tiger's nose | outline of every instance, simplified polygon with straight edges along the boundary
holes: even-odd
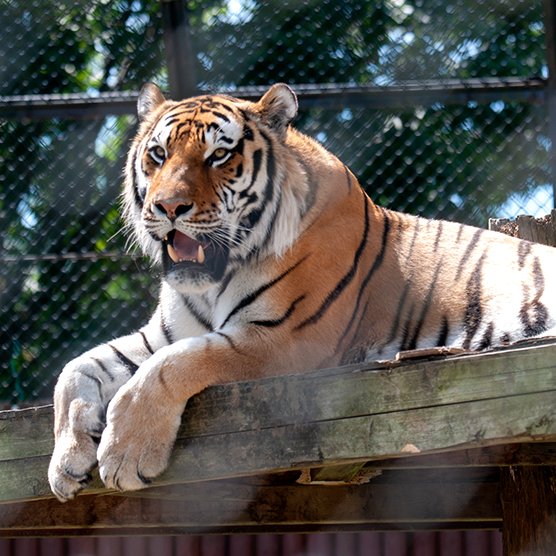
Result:
[[[184,200],[167,199],[162,199],[160,200],[156,200],[154,204],[160,210],[166,214],[171,221],[175,220],[179,216],[185,214],[190,211],[193,207],[193,203],[189,203]]]

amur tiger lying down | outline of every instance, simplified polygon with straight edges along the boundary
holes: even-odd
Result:
[[[167,101],[155,85],[145,85],[137,101],[141,126],[128,155],[124,195],[124,215],[142,249],[163,268],[159,305],[148,324],[137,332],[94,348],[66,365],[55,389],[55,448],[49,470],[51,489],[62,502],[72,498],[88,484],[96,463],[105,486],[123,491],[143,488],[166,468],[186,401],[209,385],[338,366],[348,363],[392,358],[401,350],[445,345],[478,350],[532,336],[554,335],[556,322],[556,250],[456,223],[427,220],[374,206],[349,170],[317,142],[289,127],[297,112],[297,99],[289,87],[278,83],[256,104],[222,95],[201,96],[179,102]]]

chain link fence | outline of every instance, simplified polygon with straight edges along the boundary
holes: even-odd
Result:
[[[254,100],[273,82],[287,82],[299,93],[300,111],[295,127],[319,140],[352,169],[375,202],[399,210],[486,226],[488,218],[549,212],[553,205],[550,119],[554,98],[551,79],[553,0],[343,0],[199,0],[160,2],[156,0],[0,0],[0,380],[0,398],[8,406],[49,401],[56,376],[67,361],[93,346],[139,327],[149,318],[157,299],[157,271],[128,246],[118,214],[118,199],[126,150],[135,130],[134,103],[143,82],[153,81],[176,98],[204,91],[223,91]]]

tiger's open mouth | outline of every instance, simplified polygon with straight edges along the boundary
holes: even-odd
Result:
[[[193,238],[177,230],[173,230],[164,238],[165,254],[165,270],[170,271],[176,269],[189,269],[193,271],[207,272],[213,275],[216,279],[223,274],[228,257],[227,250],[207,239],[203,238],[199,240]]]

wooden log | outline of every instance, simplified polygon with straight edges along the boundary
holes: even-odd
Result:
[[[547,215],[543,218],[538,218],[528,215],[521,215],[517,216],[515,221],[513,222],[506,218],[489,220],[489,230],[496,231],[518,238],[550,246],[556,246],[556,209],[553,209],[550,215]]]
[[[527,444],[509,444],[446,452],[430,455],[417,455],[410,457],[381,460],[374,460],[365,464],[365,469],[377,470],[394,469],[428,469],[461,468],[472,467],[476,468],[497,466],[504,467],[519,465],[534,466],[556,466],[556,443],[529,443]]]
[[[364,365],[302,375],[286,376],[213,387],[193,399],[186,412],[169,468],[155,483],[171,484],[297,469],[365,462],[369,460],[409,456],[413,453],[435,453],[453,450],[511,443],[556,441],[556,415],[554,409],[556,386],[556,345],[540,343],[536,346],[415,363],[395,364],[391,370],[372,371]],[[51,408],[34,413],[8,412],[3,421],[0,414],[0,501],[33,499],[49,493],[46,475],[52,439]],[[28,420],[37,422],[36,436],[44,442],[25,442],[23,431],[30,431]],[[9,458],[16,445],[18,459]],[[90,488],[101,488],[98,479]]]
[[[501,472],[501,498],[503,510],[503,534],[504,556],[554,556],[556,549],[556,467],[518,467],[504,468]]]
[[[509,224],[510,220],[507,218],[500,218],[498,219],[493,218],[489,219],[489,230],[494,231],[505,233],[503,231],[503,227],[508,224]]]

